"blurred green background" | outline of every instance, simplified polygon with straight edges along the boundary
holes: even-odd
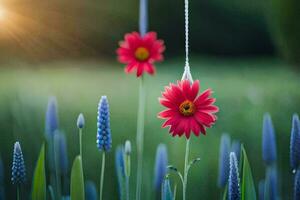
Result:
[[[82,111],[86,118],[86,127],[83,138],[83,159],[86,179],[90,179],[98,183],[100,171],[101,155],[96,148],[96,123],[97,105],[101,95],[108,95],[111,107],[111,122],[114,148],[129,138],[133,143],[133,172],[135,171],[135,137],[138,90],[138,80],[132,75],[124,74],[122,66],[115,61],[115,50],[124,33],[137,30],[138,14],[138,1],[128,0],[91,0],[87,1],[69,0],[38,1],[34,0],[1,0],[0,8],[0,152],[5,164],[6,193],[9,199],[14,199],[15,189],[10,181],[13,142],[19,139],[22,145],[28,174],[28,181],[23,194],[29,198],[33,170],[44,135],[44,118],[48,97],[53,95],[58,98],[60,126],[67,136],[70,164],[80,149],[77,140],[76,117]],[[191,67],[194,78],[200,80],[203,89],[212,88],[220,110],[216,126],[209,130],[207,136],[192,137],[191,158],[201,156],[201,162],[191,170],[188,188],[188,199],[220,199],[222,191],[217,189],[218,159],[220,136],[224,132],[229,132],[233,139],[238,139],[244,143],[249,156],[256,185],[264,176],[264,167],[261,156],[261,140],[262,118],[265,112],[271,112],[276,131],[278,150],[278,164],[282,199],[290,199],[292,191],[292,174],[289,164],[289,138],[292,114],[300,111],[300,83],[298,70],[300,50],[300,8],[299,1],[289,0],[248,1],[244,0],[190,0],[191,12]],[[167,47],[165,62],[157,65],[157,73],[154,77],[146,76],[147,96],[147,105],[145,131],[145,157],[143,191],[143,200],[153,199],[152,192],[155,149],[159,143],[167,143],[170,162],[182,170],[185,145],[185,138],[172,138],[166,129],[161,129],[162,121],[156,118],[157,113],[163,109],[159,104],[157,99],[166,85],[179,79],[183,71],[184,60],[183,1],[160,0],[149,0],[150,30],[156,30],[160,38],[164,39]],[[114,165],[114,154],[112,151],[108,157],[104,199],[117,199],[117,183]],[[175,177],[171,182],[179,185],[178,198],[180,199],[180,183]],[[133,173],[131,190],[134,195],[135,174]]]

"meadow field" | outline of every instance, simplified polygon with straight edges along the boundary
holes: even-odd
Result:
[[[76,125],[77,115],[82,112],[85,117],[86,123],[83,133],[83,166],[85,179],[94,181],[98,186],[101,162],[101,155],[96,146],[96,134],[97,106],[101,95],[107,95],[110,104],[111,114],[111,124],[113,148],[107,155],[107,163],[104,190],[104,199],[117,199],[118,189],[114,163],[114,151],[117,146],[124,143],[127,138],[132,141],[133,149],[132,156],[131,197],[135,194],[136,145],[135,141],[136,133],[136,116],[138,104],[138,80],[132,75],[126,75],[123,71],[123,67],[114,60],[79,59],[81,60],[52,61],[45,63],[13,62],[1,64],[6,67],[0,68],[0,153],[4,163],[5,174],[5,192],[8,199],[14,199],[15,193],[15,187],[10,182],[13,144],[17,140],[21,142],[27,171],[27,182],[22,192],[23,196],[29,198],[31,187],[31,179],[40,148],[45,136],[45,113],[49,97],[53,96],[57,98],[59,114],[59,127],[66,134],[68,147],[69,168],[79,151],[78,132]],[[256,186],[260,179],[264,178],[265,173],[261,150],[262,126],[263,116],[267,111],[271,114],[276,133],[280,190],[282,199],[291,199],[293,181],[291,169],[289,165],[289,146],[292,118],[293,113],[300,113],[300,105],[299,72],[279,59],[262,57],[252,59],[191,56],[191,68],[194,78],[200,80],[201,91],[210,87],[214,91],[213,95],[217,100],[216,104],[220,109],[217,122],[213,128],[209,129],[206,136],[192,137],[191,150],[191,158],[200,157],[201,161],[193,167],[190,173],[187,192],[188,199],[220,199],[223,193],[217,186],[219,147],[221,134],[225,132],[229,133],[232,139],[242,141],[247,151]],[[153,76],[146,75],[145,80],[147,91],[146,97],[145,142],[142,193],[142,200],[148,200],[153,199],[153,180],[155,152],[158,144],[163,143],[167,145],[169,157],[169,162],[181,169],[183,168],[184,157],[185,139],[170,136],[167,129],[161,129],[162,120],[157,118],[157,113],[161,111],[163,107],[158,103],[158,98],[166,85],[181,79],[184,64],[181,58],[167,58],[165,62],[157,65],[157,74]],[[172,185],[180,183],[176,176],[171,176]],[[181,185],[177,187],[180,195]]]

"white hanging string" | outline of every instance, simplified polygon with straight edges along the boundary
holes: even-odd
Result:
[[[189,67],[189,4],[188,0],[185,0],[185,46],[186,60],[185,67]]]
[[[189,1],[187,0],[185,0],[185,33],[185,52],[186,56],[185,61],[184,73],[183,74],[182,79],[186,79],[190,81],[192,84],[193,80],[190,72],[189,59]]]

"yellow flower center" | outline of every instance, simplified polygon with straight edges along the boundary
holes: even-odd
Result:
[[[140,47],[135,50],[135,55],[136,59],[138,59],[140,61],[144,61],[148,59],[150,54],[148,50],[149,49],[147,49],[144,47]]]
[[[194,114],[196,110],[196,108],[193,102],[188,100],[186,100],[180,104],[179,109],[180,113],[185,116],[190,116]]]

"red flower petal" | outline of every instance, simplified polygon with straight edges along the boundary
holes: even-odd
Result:
[[[176,109],[176,104],[175,104],[168,100],[163,98],[159,98],[159,102],[164,106],[168,108],[171,108]]]
[[[169,110],[165,110],[159,113],[159,117],[164,118],[169,118],[175,115],[177,112],[171,109],[167,109]]]

